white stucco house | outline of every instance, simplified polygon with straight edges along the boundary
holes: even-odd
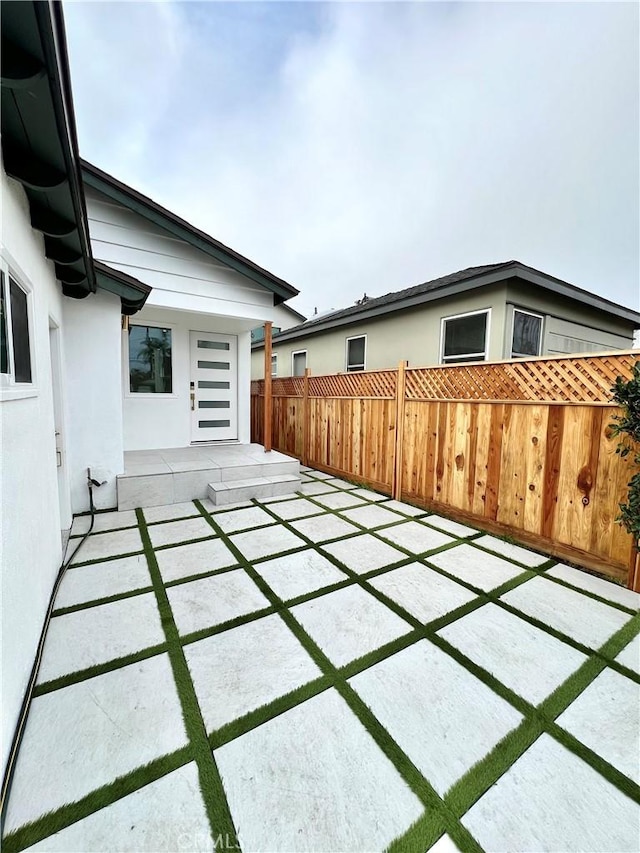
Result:
[[[277,318],[278,306],[297,293],[295,288],[97,168],[79,160],[62,14],[59,2],[2,3],[3,62],[2,85],[2,191],[0,369],[2,604],[2,763],[4,767],[53,588],[73,515],[89,509],[88,470],[96,481],[95,504],[102,508],[163,504],[205,496],[212,480],[220,503],[261,488],[287,489],[297,480],[298,462],[250,445],[251,330]]]

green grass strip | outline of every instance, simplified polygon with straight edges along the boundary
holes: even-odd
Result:
[[[145,586],[131,590],[128,590],[99,598],[85,601],[72,605],[56,609],[52,613],[53,617],[65,615],[105,604],[108,604],[154,591],[152,586]]]
[[[193,760],[192,747],[188,745],[180,749],[153,761],[93,791],[78,801],[51,812],[7,835],[2,840],[3,853],[15,853],[33,845],[59,831],[149,784],[183,766]]]
[[[383,752],[392,762],[405,781],[432,814],[430,820],[436,822],[435,836],[444,829],[452,836],[458,838],[463,849],[472,853],[480,853],[481,848],[446,805],[442,799],[371,712],[339,671],[247,559],[216,523],[215,518],[205,513],[203,508],[203,515],[232,551],[245,570],[281,617],[320,669],[327,680],[326,685],[334,687],[340,694]],[[258,724],[267,721],[266,713],[273,705],[255,711],[254,721]],[[250,730],[247,726],[251,721],[244,719],[243,732]],[[408,637],[402,638],[407,642],[413,635],[408,624]],[[387,649],[389,655],[398,649]]]
[[[162,643],[147,648],[112,660],[70,673],[37,685],[33,693],[34,697],[41,696],[67,686],[78,683],[102,674],[107,673],[138,662],[167,651],[167,643]]]
[[[141,536],[156,597],[162,625],[166,636],[168,652],[181,704],[186,730],[198,768],[201,790],[213,838],[221,836],[230,839],[230,844],[240,847],[221,778],[208,742],[206,730],[176,625],[151,542],[142,510],[136,510]]]

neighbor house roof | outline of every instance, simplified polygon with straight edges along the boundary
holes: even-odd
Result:
[[[299,291],[291,285],[215,239],[141,193],[86,161],[82,161],[82,174],[85,184],[97,190],[105,196],[142,216],[170,233],[202,251],[216,260],[223,263],[272,292],[275,297],[274,302],[278,304],[297,295]]]
[[[338,327],[376,318],[390,313],[463,293],[473,289],[515,278],[535,285],[549,292],[575,300],[584,305],[628,321],[636,328],[640,328],[640,313],[589,292],[514,260],[506,262],[472,267],[408,288],[383,295],[318,317],[274,335],[274,343],[305,337]],[[263,342],[256,342],[252,347],[259,350]]]

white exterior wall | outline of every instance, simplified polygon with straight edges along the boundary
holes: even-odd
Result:
[[[113,202],[94,190],[87,189],[87,204],[93,253],[95,258],[140,280],[153,288],[144,308],[131,321],[172,328],[172,395],[144,396],[129,393],[127,336],[123,334],[121,343],[122,363],[120,383],[123,400],[124,450],[135,450],[187,446],[191,443],[189,396],[189,331],[206,331],[238,335],[238,441],[250,441],[250,381],[251,365],[250,330],[269,320],[277,324],[280,309],[274,305],[271,292],[136,214]]]
[[[122,335],[122,370],[121,381],[124,397],[124,450],[153,449],[188,446],[191,441],[190,398],[190,373],[189,332],[196,331],[238,335],[238,441],[250,442],[250,331],[231,318],[167,310],[150,306],[145,308],[131,319],[132,324],[145,324],[172,329],[172,394],[142,395],[130,392],[128,370],[128,337],[126,331]]]
[[[49,332],[50,321],[62,327],[64,300],[51,263],[44,258],[43,237],[31,228],[27,200],[21,186],[1,171],[2,187],[2,254],[10,269],[23,286],[32,288],[30,299],[30,331],[33,386],[16,386],[20,390],[3,392],[0,407],[2,507],[1,520],[2,605],[1,614],[2,646],[2,763],[4,767],[42,627],[53,584],[62,560],[61,529],[71,527],[68,493],[59,500],[55,447]],[[64,490],[65,478],[61,474],[61,483]],[[64,353],[63,329],[61,347]]]
[[[274,310],[272,293],[244,276],[133,212],[107,199],[88,187],[86,196],[93,257],[154,287],[146,305],[260,321],[273,320]]]
[[[123,472],[123,418],[121,384],[121,306],[119,297],[105,292],[99,292],[81,300],[64,299],[64,320],[66,341],[65,358],[68,416],[68,465],[70,476],[72,506],[74,513],[88,510],[87,467],[92,468],[95,479],[108,481],[93,492],[97,508],[108,508],[117,506],[116,475]]]

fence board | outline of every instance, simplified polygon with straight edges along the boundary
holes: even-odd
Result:
[[[640,585],[640,574],[631,537],[615,520],[634,469],[615,453],[617,443],[608,427],[616,410],[610,401],[610,388],[618,375],[630,378],[638,351],[569,358],[565,357],[427,368],[407,368],[403,375],[391,370],[314,377],[273,380],[273,446],[337,476],[344,476],[499,533],[508,534],[533,547]],[[262,441],[265,389],[262,381],[252,383],[252,441]]]

